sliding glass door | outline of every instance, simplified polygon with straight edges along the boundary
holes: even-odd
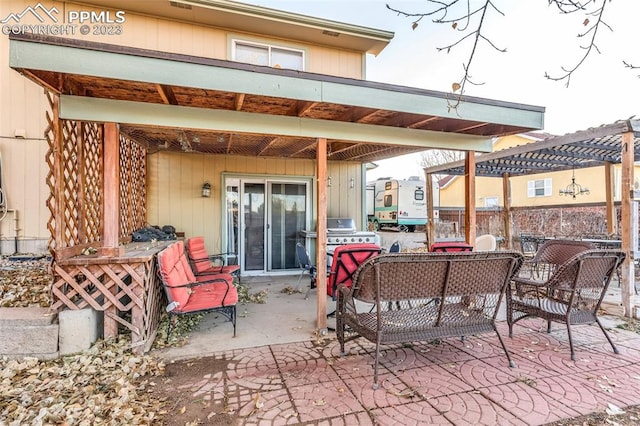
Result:
[[[253,275],[261,273],[293,270],[298,268],[295,251],[296,242],[304,240],[300,237],[300,230],[307,229],[310,222],[310,181],[290,180],[260,179],[238,177],[240,178],[226,178],[226,204],[227,208],[226,221],[226,234],[227,248],[238,255],[242,273]]]

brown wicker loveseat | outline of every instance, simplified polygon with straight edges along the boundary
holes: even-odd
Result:
[[[351,288],[342,285],[338,287],[336,329],[342,355],[346,342],[360,336],[376,344],[373,385],[375,390],[378,386],[378,365],[380,345],[395,344],[449,337],[466,336],[489,332],[496,332],[511,366],[515,366],[495,326],[496,314],[509,281],[516,275],[523,262],[523,257],[520,253],[509,251],[494,252],[420,253],[407,253],[379,255],[363,263],[357,271]]]

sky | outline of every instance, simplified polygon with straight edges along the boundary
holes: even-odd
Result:
[[[545,73],[560,75],[563,67],[571,68],[582,58],[587,40],[575,37],[586,29],[582,24],[587,17],[593,22],[594,18],[583,13],[561,14],[545,0],[493,0],[503,15],[496,13],[488,15],[488,36],[493,43],[508,51],[500,54],[484,42],[478,47],[471,71],[473,80],[480,85],[466,87],[466,95],[546,107],[544,132],[560,135],[612,123],[635,115],[640,119],[640,69],[630,70],[624,67],[623,60],[640,67],[640,50],[637,46],[640,34],[637,18],[640,14],[640,0],[607,0],[604,20],[611,29],[604,27],[599,28],[597,45],[599,52],[593,52],[573,75],[569,87],[565,87],[565,82],[555,82],[545,78]],[[445,92],[450,92],[452,83],[460,79],[471,44],[467,42],[447,53],[436,50],[457,40],[459,34],[449,25],[436,25],[424,18],[414,30],[411,18],[399,16],[385,7],[386,2],[393,8],[409,12],[425,12],[427,3],[423,0],[243,0],[251,4],[394,32],[394,39],[378,56],[368,55],[366,80],[376,81]],[[378,167],[367,174],[368,181],[384,176],[403,179],[413,175],[423,176],[417,154],[377,162]]]

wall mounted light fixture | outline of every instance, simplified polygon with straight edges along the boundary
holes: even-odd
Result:
[[[206,182],[202,185],[201,196],[205,198],[209,198],[211,195],[211,184],[208,182]]]
[[[331,176],[328,176],[327,181],[327,186],[330,187],[332,186],[332,180]]]
[[[355,178],[353,177],[351,177],[349,181],[349,187],[351,188],[355,188]]]

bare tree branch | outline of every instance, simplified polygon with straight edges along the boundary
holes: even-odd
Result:
[[[491,47],[500,52],[506,52],[506,50],[499,47],[482,33],[486,22],[487,13],[491,11],[504,15],[494,4],[492,0],[486,0],[477,8],[472,11],[470,1],[464,2],[465,8],[460,12],[454,10],[454,6],[464,4],[458,0],[443,1],[433,0],[426,0],[427,4],[433,8],[422,13],[411,13],[392,8],[388,3],[386,7],[399,15],[413,19],[412,28],[416,29],[420,21],[426,17],[431,17],[434,24],[451,24],[452,28],[462,34],[457,40],[445,46],[436,48],[440,51],[444,51],[448,53],[454,48],[462,44],[469,39],[473,40],[470,52],[463,66],[463,76],[457,81],[452,83],[452,93],[456,96],[448,101],[448,110],[457,110],[465,91],[467,84],[476,85],[485,84],[472,81],[471,72],[472,64],[479,47],[479,42],[484,41]],[[447,16],[456,14],[453,18]],[[464,24],[459,25],[460,21]]]
[[[453,98],[448,103],[449,110],[458,108],[468,84],[475,85],[484,84],[472,81],[471,73],[473,63],[480,47],[479,42],[483,41],[498,52],[506,52],[506,48],[501,48],[485,35],[488,14],[492,12],[505,16],[503,12],[496,7],[493,0],[483,0],[476,9],[471,9],[471,0],[425,0],[427,10],[418,13],[405,11],[394,8],[387,3],[386,7],[397,14],[412,20],[412,29],[416,29],[424,18],[428,18],[435,24],[447,24],[462,34],[454,41],[441,47],[437,47],[437,51],[451,52],[455,48],[464,49],[468,42],[474,40],[468,48],[468,53],[463,64],[463,73],[460,79],[451,85]],[[565,86],[569,86],[572,76],[585,62],[592,53],[600,53],[597,43],[600,28],[603,27],[613,31],[611,27],[604,21],[605,5],[612,0],[547,0],[549,6],[555,6],[561,14],[583,13],[587,16],[583,23],[586,28],[584,32],[578,34],[577,38],[587,40],[585,44],[580,46],[584,53],[573,67],[561,66],[561,73],[557,75],[552,75],[545,71],[545,77],[550,80],[557,81],[566,81]],[[625,61],[625,67],[632,69],[638,68]]]
[[[594,16],[596,19],[592,25],[588,17],[583,21],[583,25],[588,27],[585,32],[578,34],[578,38],[582,38],[590,34],[592,35],[587,46],[579,46],[586,51],[578,62],[571,68],[561,67],[563,73],[558,76],[552,76],[545,71],[545,77],[550,80],[555,81],[559,81],[566,80],[565,87],[569,86],[572,75],[586,60],[593,50],[600,54],[600,51],[596,44],[596,38],[601,25],[612,31],[611,27],[603,21],[604,10],[607,0],[601,0],[601,5],[593,11],[586,14],[589,16]],[[591,3],[597,4],[596,0],[588,0],[585,5],[580,5],[580,3],[568,0],[549,0],[557,5],[563,13],[572,13],[566,12],[561,8],[560,3],[565,3],[565,1],[572,3],[577,3],[576,10],[585,10],[584,8]]]

